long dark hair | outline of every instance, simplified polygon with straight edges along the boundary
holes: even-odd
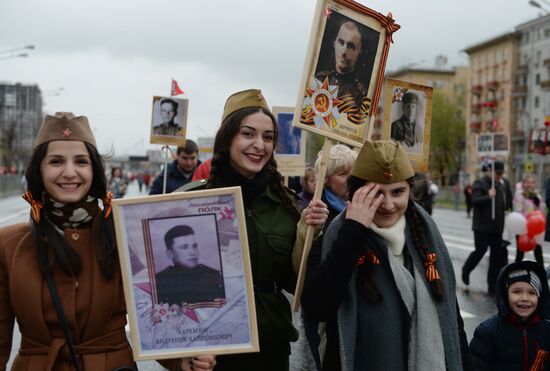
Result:
[[[431,253],[426,242],[425,233],[426,227],[419,216],[419,212],[412,198],[412,193],[410,191],[408,205],[405,214],[407,222],[410,226],[414,244],[424,262],[428,262],[428,254]],[[382,294],[372,276],[372,270],[375,265],[366,262],[358,266],[358,287],[363,296],[369,301],[374,303],[379,302],[382,298]],[[354,193],[368,182],[363,179],[350,175],[347,180],[347,188],[348,200],[352,200]],[[436,300],[443,301],[444,286],[440,277],[439,279],[429,280],[431,291]],[[406,180],[410,189],[412,189],[414,178],[412,177]]]
[[[41,209],[41,223],[37,223],[31,218],[30,223],[31,233],[37,249],[38,264],[43,273],[51,270],[57,262],[64,273],[76,276],[82,270],[82,262],[78,254],[59,233],[52,223],[47,220],[45,210]],[[117,257],[116,252],[116,242],[112,214],[106,219],[104,209],[99,221],[99,231],[101,238],[101,243],[94,247],[97,249],[96,255],[104,277],[108,279],[112,278]],[[47,152],[49,142],[37,146],[33,151],[26,173],[27,185],[27,190],[30,191],[34,200],[44,203],[45,189],[41,175],[40,166]],[[102,200],[107,196],[107,183],[103,159],[94,146],[84,143],[89,154],[93,173],[93,177],[89,195]]]
[[[266,110],[259,108],[250,107],[241,109],[228,116],[222,123],[216,135],[214,145],[214,153],[211,162],[211,166],[210,173],[206,188],[214,188],[223,187],[223,180],[219,176],[219,166],[223,163],[223,159],[229,159],[230,153],[230,148],[234,138],[239,133],[241,122],[249,115],[259,112],[263,113],[270,117],[274,128],[274,132],[273,147],[276,147],[278,139],[278,128],[276,120],[272,113]],[[270,185],[273,190],[281,199],[285,207],[296,220],[300,220],[300,214],[298,210],[283,186],[281,174],[277,171],[277,164],[272,154],[265,167],[270,176]]]

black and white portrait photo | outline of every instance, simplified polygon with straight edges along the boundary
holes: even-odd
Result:
[[[178,141],[185,141],[186,125],[188,106],[188,100],[181,98],[154,96],[153,100],[151,130],[151,143],[155,143],[178,144]]]
[[[397,100],[392,104],[391,139],[400,143],[404,148],[406,152],[415,153],[421,153],[423,145],[425,108],[426,102],[426,96],[424,92],[409,89],[405,92],[399,95],[401,100]]]

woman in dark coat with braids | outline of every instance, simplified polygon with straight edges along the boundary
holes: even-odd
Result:
[[[216,370],[263,370],[284,371],[289,369],[290,341],[297,341],[298,331],[293,327],[289,302],[280,290],[294,293],[296,278],[295,267],[298,267],[303,247],[300,242],[303,237],[306,223],[322,227],[328,214],[327,206],[319,200],[311,202],[300,217],[294,193],[283,186],[273,155],[273,149],[277,143],[277,126],[276,121],[260,91],[253,89],[232,94],[225,104],[221,126],[216,135],[210,173],[205,188],[241,186],[246,214],[246,222],[254,286],[260,345],[260,352],[243,354],[218,356]],[[196,182],[179,190],[197,189]]]
[[[401,146],[389,141],[365,142],[347,181],[348,199],[347,208],[331,223],[324,235],[322,251],[322,263],[303,289],[302,307],[309,316],[320,321],[333,321],[327,324],[327,346],[323,360],[323,370],[390,370],[394,371],[417,370],[444,370],[455,371],[471,368],[471,360],[455,293],[455,277],[451,260],[438,229],[430,216],[411,200],[410,193],[414,171]]]

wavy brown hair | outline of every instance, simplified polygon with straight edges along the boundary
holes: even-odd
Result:
[[[207,183],[206,188],[218,188],[224,186],[223,181],[219,176],[219,166],[223,162],[223,158],[229,160],[230,152],[230,148],[234,138],[239,132],[241,126],[241,122],[249,115],[260,112],[269,116],[273,124],[274,132],[273,147],[276,147],[278,139],[278,127],[275,118],[271,112],[263,109],[250,107],[241,109],[228,116],[222,123],[216,135],[214,145],[214,154],[211,161],[211,165],[210,174]],[[264,168],[269,173],[270,185],[272,189],[280,198],[285,207],[296,220],[300,220],[300,213],[284,187],[282,181],[282,177],[277,168],[277,164],[272,154]]]

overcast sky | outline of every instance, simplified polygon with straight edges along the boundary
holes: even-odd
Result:
[[[261,0],[205,1],[171,0],[0,0],[0,51],[30,44],[36,45],[29,58],[0,60],[0,81],[11,83],[36,83],[44,93],[44,112],[69,111],[89,117],[102,153],[114,148],[115,154],[136,153],[159,145],[148,145],[152,95],[169,95],[171,78],[177,79],[189,100],[188,137],[215,136],[225,100],[231,93],[248,88],[261,88],[270,106],[295,106],[316,0]],[[393,70],[409,64],[432,65],[436,55],[447,55],[450,65],[466,65],[467,59],[462,49],[513,29],[517,25],[537,17],[540,11],[529,5],[527,0],[372,0],[361,3],[383,14],[391,13],[401,28],[394,36],[394,43],[390,49],[387,70]],[[51,93],[60,87],[64,89],[59,96]]]

